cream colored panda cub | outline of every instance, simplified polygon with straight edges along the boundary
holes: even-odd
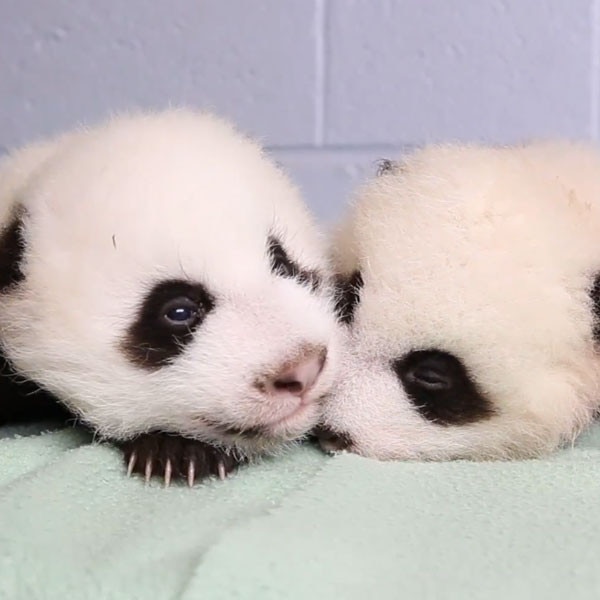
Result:
[[[177,110],[126,116],[15,152],[0,165],[0,335],[2,374],[0,381],[0,421],[46,415],[52,397],[105,439],[123,446],[129,470],[170,479],[179,476],[191,483],[207,475],[224,475],[249,457],[271,452],[311,430],[320,415],[320,400],[333,385],[337,353],[336,324],[327,283],[329,276],[324,240],[296,189],[257,145],[226,122],[210,114]]]
[[[340,314],[347,327],[347,349],[340,384],[326,406],[320,435],[324,448],[345,448],[363,455],[385,459],[502,459],[537,456],[573,439],[592,419],[600,401],[600,325],[600,153],[593,146],[563,142],[542,142],[513,147],[497,147],[448,145],[425,148],[396,163],[386,162],[379,175],[359,192],[350,215],[332,247],[341,281]]]

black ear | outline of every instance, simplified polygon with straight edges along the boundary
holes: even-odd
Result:
[[[336,290],[335,299],[336,311],[339,321],[345,324],[350,324],[353,320],[356,307],[360,301],[360,292],[364,284],[361,272],[357,270],[348,275],[338,275],[335,280],[335,286]]]
[[[594,322],[593,327],[593,338],[596,343],[600,345],[600,272],[595,275],[589,292],[589,296],[591,301]]]
[[[381,159],[377,162],[377,166],[376,175],[381,176],[393,172],[396,168],[396,163],[389,159]]]
[[[24,277],[21,266],[25,249],[25,242],[23,232],[24,223],[23,225],[24,209],[21,207],[17,207],[12,217],[5,227],[0,232],[0,293],[19,283]]]

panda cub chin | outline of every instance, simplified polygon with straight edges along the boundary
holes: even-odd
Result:
[[[0,420],[42,418],[63,407],[99,435],[123,448],[128,471],[170,479],[183,478],[190,483],[213,474],[223,478],[240,463],[303,437],[318,421],[321,401],[333,385],[338,351],[324,240],[295,188],[255,143],[214,115],[183,110],[118,117],[102,125],[30,146],[8,156],[0,165],[0,335],[3,368],[0,389]]]
[[[591,421],[600,404],[600,152],[593,146],[558,141],[499,147],[449,145],[424,148],[395,163],[385,162],[380,173],[358,193],[349,218],[339,231],[332,248],[340,280],[339,311],[346,328],[347,341],[339,385],[326,404],[319,434],[324,449],[345,449],[379,459],[506,459],[538,456],[571,441]]]

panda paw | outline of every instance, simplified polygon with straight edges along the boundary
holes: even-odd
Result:
[[[211,476],[218,476],[222,481],[246,460],[236,457],[222,449],[203,442],[165,433],[147,433],[120,444],[127,469],[127,475],[139,474],[144,476],[147,484],[153,476],[163,478],[166,488],[174,480],[187,480],[187,484],[191,487],[197,482]]]

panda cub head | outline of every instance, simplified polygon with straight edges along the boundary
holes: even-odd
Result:
[[[600,399],[600,367],[598,314],[600,303],[600,153],[590,146],[549,142],[504,148],[453,145],[425,148],[384,169],[359,192],[350,217],[341,229],[333,247],[340,279],[339,310],[348,337],[339,388],[327,403],[319,435],[325,449],[347,449],[367,456],[385,459],[504,459],[539,455],[573,439],[591,419]]]
[[[0,242],[0,336],[4,354],[16,372],[53,394],[102,436],[122,441],[150,431],[168,432],[238,450],[243,456],[263,452],[303,435],[318,419],[320,400],[331,388],[337,359],[336,326],[328,290],[328,268],[324,243],[297,191],[257,145],[214,116],[182,110],[121,117],[99,126],[15,153],[3,162],[0,195],[4,226]]]

